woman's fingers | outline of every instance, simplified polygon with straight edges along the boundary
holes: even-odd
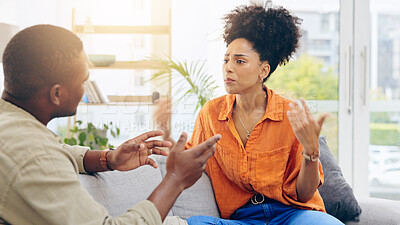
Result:
[[[324,114],[318,119],[318,123],[320,127],[321,130],[324,120],[330,115],[328,114]]]
[[[311,113],[307,104],[303,98],[300,98],[300,100],[304,109],[305,113],[308,118],[312,118],[312,117]]]
[[[297,102],[292,102],[294,103],[289,103],[290,109],[291,119],[291,123],[295,125],[295,127],[300,128],[302,124],[303,124],[305,120],[302,110],[298,104]]]

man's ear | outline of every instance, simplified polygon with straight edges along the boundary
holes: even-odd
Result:
[[[63,89],[61,85],[60,84],[56,84],[52,86],[50,90],[50,99],[51,103],[57,106],[60,106],[62,101],[63,94]]]

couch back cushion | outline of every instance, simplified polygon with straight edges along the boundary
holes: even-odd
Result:
[[[320,160],[323,168],[324,176],[324,183],[319,189],[320,194],[324,201],[325,206],[327,213],[339,219],[344,223],[348,221],[357,221],[359,216],[361,212],[361,208],[358,203],[353,193],[352,189],[343,176],[341,170],[338,165],[334,157],[331,153],[327,144],[325,136],[321,136],[319,139]]]
[[[216,202],[214,195],[213,189],[209,177],[204,172],[200,179],[191,187],[183,191],[176,201],[170,212],[175,216],[178,216],[184,219],[197,215],[204,215],[216,217],[220,217],[219,211]],[[158,164],[161,171],[163,178],[166,173],[166,156],[156,156],[155,159]]]
[[[82,184],[93,197],[98,202],[106,208],[111,216],[117,216],[122,214],[139,202],[148,198],[151,193],[158,185],[162,181],[162,177],[160,169],[155,169],[152,167],[146,165],[132,171],[125,172],[115,171],[106,172],[91,174],[80,174],[80,179]]]

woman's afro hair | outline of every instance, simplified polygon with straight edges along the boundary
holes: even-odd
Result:
[[[290,14],[288,10],[282,7],[275,8],[271,7],[266,8],[260,5],[252,5],[248,6],[242,5],[233,10],[228,14],[223,17],[225,23],[223,37],[227,45],[228,45],[237,38],[244,38],[253,44],[253,49],[260,54],[260,61],[268,61],[271,68],[270,72],[264,82],[268,79],[271,73],[274,72],[277,66],[287,63],[297,49],[300,36],[301,38],[300,29],[301,19]]]

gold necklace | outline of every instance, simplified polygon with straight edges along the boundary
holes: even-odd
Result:
[[[239,119],[239,120],[241,123],[243,127],[246,131],[247,132],[246,137],[248,140],[250,137],[251,133],[250,132],[245,126],[240,117],[239,113],[237,114]]]
[[[249,139],[251,135],[251,133],[245,126],[240,117],[239,113],[237,113],[239,120],[243,127],[246,131],[247,135],[246,133],[246,138]],[[264,95],[264,98],[266,98],[266,95]]]

